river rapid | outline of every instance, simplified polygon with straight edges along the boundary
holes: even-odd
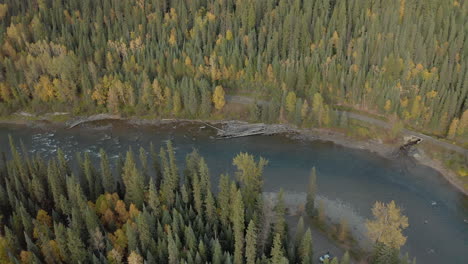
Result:
[[[224,140],[215,139],[213,129],[199,125],[177,123],[154,126],[150,125],[135,125],[122,121],[104,121],[69,129],[56,126],[31,126],[7,124],[0,124],[0,152],[9,152],[8,136],[10,135],[18,145],[20,140],[31,154],[40,154],[47,158],[55,156],[57,149],[61,148],[69,159],[73,159],[76,152],[88,152],[97,162],[100,148],[106,150],[111,162],[116,162],[119,154],[123,154],[130,148],[137,152],[140,147],[148,149],[151,141],[158,149],[168,140],[173,140],[177,158],[182,167],[186,154],[196,149],[204,156],[209,166],[214,185],[217,185],[217,178],[222,173],[234,174],[232,160],[237,153],[246,152],[269,159],[269,163],[264,172],[264,191],[274,192],[282,188],[288,193],[302,194],[306,192],[310,169],[315,166],[317,171],[318,194],[331,200],[339,200],[351,207],[354,212],[365,218],[371,217],[371,208],[376,200],[386,202],[393,200],[404,209],[404,213],[409,219],[409,226],[404,233],[408,238],[406,245],[402,248],[402,252],[416,258],[418,264],[447,263],[468,263],[468,199],[455,189],[436,171],[407,159],[390,160],[367,151],[341,147],[330,142],[297,140],[285,135],[248,137]]]

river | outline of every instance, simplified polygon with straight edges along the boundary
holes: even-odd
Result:
[[[406,245],[402,248],[402,252],[408,252],[419,264],[446,263],[460,264],[468,262],[468,220],[468,199],[455,189],[437,172],[431,168],[419,165],[410,160],[389,160],[367,151],[342,147],[329,142],[296,140],[283,135],[247,137],[225,140],[214,139],[214,131],[209,128],[202,128],[198,125],[176,124],[153,126],[133,125],[119,121],[97,123],[69,129],[53,126],[29,126],[0,124],[0,151],[9,152],[8,135],[12,136],[16,143],[22,142],[31,154],[38,153],[46,157],[55,156],[57,148],[61,148],[68,158],[73,158],[76,152],[88,152],[97,160],[100,147],[105,149],[112,161],[131,147],[135,152],[141,147],[148,148],[151,141],[159,148],[167,140],[173,140],[178,161],[182,163],[186,154],[197,148],[207,161],[215,184],[220,173],[228,172],[233,175],[234,168],[232,164],[233,157],[240,152],[246,152],[269,159],[269,163],[264,172],[264,191],[276,191],[282,188],[287,192],[296,193],[306,192],[308,178],[311,168],[315,165],[318,175],[318,194],[329,199],[340,200],[349,205],[361,216],[367,218],[371,215],[371,208],[376,200],[387,202],[393,200],[404,209],[404,213],[409,219],[409,226],[404,233],[408,238]]]

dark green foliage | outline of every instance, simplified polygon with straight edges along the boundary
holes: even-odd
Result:
[[[400,253],[398,249],[392,248],[387,246],[382,243],[376,243],[370,259],[370,263],[373,264],[403,264],[410,263],[409,257],[407,255],[402,257],[400,257]],[[417,261],[413,260],[412,262],[413,264]]]
[[[246,251],[245,249],[246,263],[249,264],[255,264],[256,262],[256,253],[257,233],[255,223],[251,220],[249,223],[246,234]]]
[[[317,178],[316,171],[315,167],[313,167],[309,178],[308,189],[306,201],[306,211],[309,216],[312,217],[315,215],[315,201],[317,189],[317,184],[316,182]]]
[[[313,263],[314,260],[313,255],[312,238],[312,234],[310,229],[309,228],[305,234],[304,234],[299,246],[298,255],[299,255],[300,263],[307,264]]]
[[[144,200],[144,179],[141,172],[137,168],[132,150],[129,150],[127,153],[124,167],[123,168],[123,172],[122,177],[126,192],[125,197],[126,202],[130,203],[134,203],[138,208],[142,208]]]
[[[112,174],[106,152],[102,149],[100,151],[100,156],[101,160],[100,163],[101,171],[103,186],[105,192],[111,193],[115,192],[115,181]]]
[[[158,165],[147,163],[141,155],[139,167],[130,149],[115,178],[111,173],[106,154],[101,150],[101,169],[95,169],[89,157],[79,160],[81,177],[74,176],[69,168],[74,168],[58,152],[58,157],[46,162],[39,157],[29,158],[25,152],[18,152],[11,141],[12,159],[3,161],[0,166],[0,180],[6,184],[0,190],[5,190],[0,197],[0,263],[17,263],[19,259],[28,259],[34,263],[123,263],[143,260],[149,263],[260,263],[298,263],[310,263],[313,259],[311,230],[302,235],[305,225],[300,221],[294,243],[289,247],[288,230],[285,219],[286,209],[282,190],[279,194],[276,205],[270,213],[265,211],[261,190],[262,170],[268,161],[261,159],[258,164],[248,153],[238,156],[239,169],[245,173],[239,176],[244,182],[256,183],[255,188],[245,189],[243,185],[230,180],[226,175],[221,176],[217,196],[212,193],[208,167],[196,150],[186,157],[184,185],[180,186],[177,165],[172,144],[168,143],[166,148],[162,148]],[[163,176],[161,187],[157,186],[153,176],[147,182],[143,175],[150,166],[161,168]],[[251,210],[251,219],[247,219],[247,208],[245,208],[243,191],[255,198]],[[379,261],[397,253],[376,247],[375,260]],[[39,182],[41,187],[31,192],[25,191],[28,185],[22,185],[21,182]],[[124,188],[121,194],[107,192],[116,187],[118,178],[123,180]],[[103,188],[90,184],[90,179],[102,184]],[[26,162],[35,166],[23,166]],[[53,197],[49,203],[47,197]]]

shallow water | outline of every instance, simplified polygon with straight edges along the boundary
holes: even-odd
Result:
[[[376,200],[387,202],[393,200],[404,209],[404,214],[408,215],[410,227],[404,232],[409,238],[402,250],[417,258],[417,263],[468,263],[468,224],[463,221],[468,218],[468,201],[437,172],[432,169],[407,160],[388,160],[366,151],[346,148],[327,142],[315,141],[311,142],[292,139],[285,136],[266,136],[248,137],[225,140],[217,140],[212,137],[214,133],[211,129],[192,125],[136,126],[120,122],[102,122],[69,130],[61,128],[35,128],[16,125],[0,125],[0,151],[8,151],[8,134],[17,142],[21,141],[31,153],[39,153],[47,157],[54,156],[59,146],[70,159],[78,152],[89,152],[91,157],[98,158],[100,148],[105,149],[112,161],[131,147],[135,152],[141,147],[148,148],[151,141],[159,148],[167,140],[172,140],[176,150],[176,156],[181,164],[184,160],[184,156],[195,148],[206,158],[214,183],[220,173],[228,172],[233,175],[232,159],[238,152],[246,152],[266,158],[269,162],[264,174],[264,190],[269,191],[277,191],[280,187],[290,192],[305,192],[311,167],[315,166],[318,174],[318,193],[330,199],[338,199],[352,206],[357,213],[364,217],[370,217],[370,209]],[[431,205],[434,200],[436,206]]]

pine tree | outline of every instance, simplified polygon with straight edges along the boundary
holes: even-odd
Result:
[[[147,185],[149,181],[149,177],[148,172],[149,168],[148,166],[148,162],[146,150],[142,147],[140,147],[139,154],[139,158],[141,166],[141,173],[144,180],[144,185]]]
[[[126,192],[125,193],[125,201],[129,203],[134,203],[138,208],[142,208],[144,200],[144,180],[141,174],[138,170],[135,163],[133,153],[130,149],[126,155],[125,166],[124,164],[122,178],[124,183]]]
[[[196,173],[193,177],[193,187],[192,185],[194,204],[195,209],[199,215],[203,213],[203,206],[202,191],[202,187],[199,178],[197,174]]]
[[[236,174],[241,184],[242,195],[243,199],[247,212],[247,219],[251,219],[253,215],[253,211],[256,205],[256,201],[258,197],[258,194],[262,192],[262,186],[263,184],[262,175],[264,167],[268,164],[268,161],[262,158],[257,162],[255,161],[253,156],[246,153],[240,153],[234,158],[233,163],[237,168]]]
[[[112,193],[115,192],[115,181],[110,168],[108,160],[107,153],[102,149],[100,149],[100,156],[101,160],[100,163],[102,179],[103,183],[104,191],[108,193]]]
[[[284,200],[284,193],[283,189],[280,189],[280,191],[278,194],[277,199],[277,203],[274,209],[275,214],[275,218],[274,227],[273,226],[274,233],[278,234],[285,239],[286,235],[286,222],[285,218],[286,212],[286,206]]]
[[[186,226],[184,232],[184,233],[186,244],[187,249],[191,251],[191,252],[195,252],[197,244],[196,246],[197,239],[191,226]]]
[[[223,262],[222,249],[218,239],[215,239],[213,243],[212,250],[212,263],[215,264],[222,264]]]
[[[150,151],[153,167],[154,173],[154,181],[156,189],[160,189],[159,188],[161,184],[162,178],[161,166],[159,162],[158,155],[157,151],[156,151],[154,146],[152,142],[150,144]]]
[[[240,264],[244,262],[243,254],[244,255],[243,249],[244,245],[244,205],[242,199],[242,195],[239,189],[236,194],[235,199],[233,202],[232,221],[234,232],[234,238],[235,242],[234,247],[235,247],[234,252],[234,264]]]
[[[96,173],[93,165],[92,164],[90,157],[88,153],[85,153],[84,157],[84,161],[82,165],[84,175],[88,185],[87,190],[92,201],[93,200],[97,198],[97,197],[100,193],[100,188],[99,188],[101,185],[100,180],[102,179],[96,177]]]
[[[312,217],[315,215],[315,199],[317,187],[316,180],[317,176],[316,175],[316,171],[315,167],[313,167],[309,178],[309,182],[307,195],[306,202],[306,211],[309,216]]]
[[[180,93],[177,91],[176,90],[173,97],[172,110],[173,114],[177,115],[180,114],[180,113],[182,109],[182,105]]]
[[[151,178],[149,183],[148,200],[148,204],[155,216],[159,216],[161,212],[161,206],[157,191],[156,186],[154,183],[153,178]]]
[[[150,244],[151,244],[152,236],[150,227],[150,223],[151,219],[150,214],[146,209],[142,213],[138,214],[135,220],[136,222],[138,233],[139,240],[140,242],[141,248],[149,248]]]
[[[199,163],[199,172],[200,182],[202,189],[202,196],[205,197],[206,197],[207,193],[211,188],[211,184],[208,166],[207,165],[203,157],[201,157]]]
[[[305,228],[304,225],[304,221],[302,215],[299,220],[296,228],[295,237],[295,246],[298,247],[299,247],[303,237]]]
[[[374,245],[374,249],[372,253],[371,259],[371,263],[399,263],[399,251],[398,249],[387,246],[382,243],[378,242]]]
[[[71,229],[69,227],[66,232],[67,232],[67,243],[68,251],[70,254],[71,260],[76,263],[85,263],[88,255],[84,244],[77,233]]]
[[[201,117],[207,117],[211,114],[212,108],[212,96],[208,87],[209,87],[209,83],[207,81],[203,80],[200,88],[201,90],[201,96],[200,109],[200,113]]]
[[[283,248],[281,243],[282,239],[280,234],[275,234],[274,238],[273,245],[271,252],[271,263],[274,264],[279,264],[288,263],[288,262],[285,258]]]
[[[246,254],[245,252],[246,259],[246,263],[249,264],[255,264],[256,262],[256,249],[257,237],[256,232],[257,234],[255,223],[251,220],[249,223],[247,230],[246,237]]]
[[[205,200],[205,211],[207,220],[211,223],[214,223],[216,218],[216,210],[215,201],[213,196],[210,190],[209,189],[206,197]]]
[[[168,238],[168,263],[171,264],[177,264],[179,261],[179,249],[178,249],[175,241],[174,241],[172,232],[168,232],[167,236]]]
[[[302,239],[299,249],[299,256],[302,264],[308,264],[313,263],[313,251],[312,240],[312,236],[310,228],[308,228]]]
[[[223,173],[220,177],[218,190],[219,189],[217,200],[218,202],[218,209],[220,212],[220,217],[221,223],[225,226],[229,225],[228,224],[229,218],[229,210],[226,208],[229,208],[230,200],[230,191],[229,176]]]
[[[340,264],[350,264],[350,256],[348,251],[346,251],[340,262]]]

